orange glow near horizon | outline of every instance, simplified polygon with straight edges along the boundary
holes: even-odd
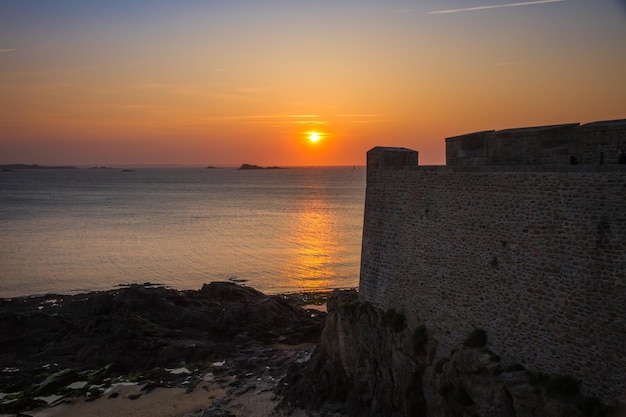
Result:
[[[402,146],[420,151],[420,165],[445,163],[445,138],[475,131],[554,124],[626,118],[626,58],[621,40],[626,37],[625,16],[613,2],[595,3],[576,2],[522,3],[514,7],[470,11],[455,0],[445,14],[436,0],[393,6],[383,2],[213,2],[189,2],[183,9],[170,2],[91,2],[77,3],[54,0],[43,2],[0,1],[0,67],[0,162],[51,165],[239,165],[243,163],[285,166],[337,165],[365,165],[365,151],[375,146]],[[588,28],[581,38],[580,27]]]

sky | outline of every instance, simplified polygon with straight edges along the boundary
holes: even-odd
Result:
[[[554,0],[532,1],[489,0],[135,0],[131,1],[37,0],[1,0],[0,5],[0,163],[93,166],[178,164],[194,166],[255,164],[265,166],[364,165],[366,151],[375,146],[400,146],[418,150],[420,165],[445,164],[445,138],[475,131],[626,118],[626,0]],[[307,137],[316,131],[316,143]]]

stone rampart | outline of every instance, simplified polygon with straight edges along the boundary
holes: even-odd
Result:
[[[395,151],[408,153],[405,159],[395,154],[395,160],[415,161],[415,165],[397,164],[388,170],[383,162],[391,148],[375,148],[369,151],[360,283],[360,297],[384,309],[393,308],[404,313],[412,325],[424,324],[439,342],[437,356],[444,357],[475,328],[485,329],[494,350],[507,360],[516,361],[529,369],[578,378],[585,392],[610,401],[626,394],[626,194],[626,165],[574,166],[559,164],[530,168],[522,165],[470,167],[417,167],[417,155],[406,149]]]
[[[511,129],[496,131],[486,131],[446,138],[446,166],[453,166],[534,165],[567,165],[572,164],[617,165],[620,150],[626,150],[626,120],[614,120],[610,121],[595,122],[583,125],[569,124]]]

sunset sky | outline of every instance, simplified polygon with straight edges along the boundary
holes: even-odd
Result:
[[[70,164],[79,166],[161,164],[202,165],[364,165],[366,151],[376,145],[408,147],[420,151],[420,164],[444,164],[444,138],[481,130],[626,118],[626,0],[548,0],[538,1],[458,0],[197,0],[167,1],[1,0],[0,5],[0,163]],[[318,132],[317,142],[308,140],[308,132]]]

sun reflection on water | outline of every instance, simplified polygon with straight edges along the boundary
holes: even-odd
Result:
[[[323,199],[310,199],[307,204],[300,207],[294,219],[293,230],[290,238],[291,254],[290,264],[284,266],[287,268],[286,275],[292,286],[310,290],[328,288],[333,286],[333,278],[337,273],[333,267],[333,261],[340,249],[339,242],[339,237],[335,226],[336,220]]]

